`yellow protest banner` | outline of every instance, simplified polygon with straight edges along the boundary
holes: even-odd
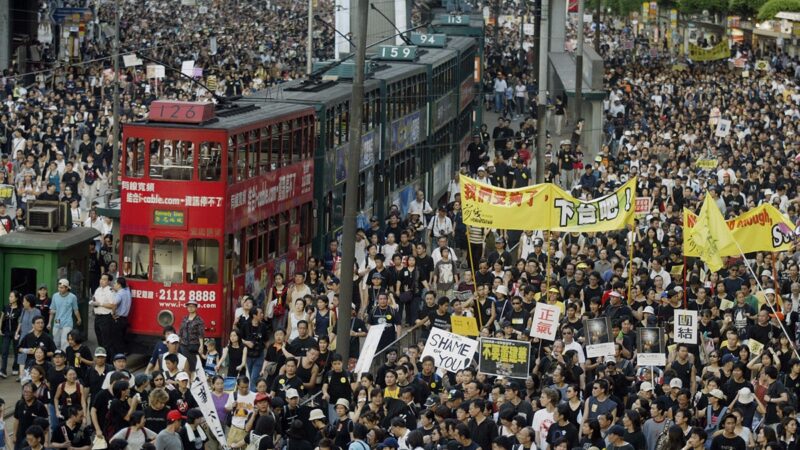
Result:
[[[514,229],[522,230],[538,228],[532,225],[528,226],[533,211],[541,211],[548,207],[548,200],[551,196],[550,191],[550,185],[544,184],[529,186],[524,188],[508,190],[491,186],[462,175],[459,182],[461,194],[463,218],[465,224],[489,228]]]
[[[452,333],[464,336],[478,336],[479,334],[476,318],[474,317],[459,316],[453,315],[451,318]]]
[[[739,245],[744,253],[763,251],[773,252],[788,251],[791,247],[791,243],[794,237],[795,226],[788,217],[769,204],[765,204],[748,211],[733,219],[726,221],[728,228],[732,231],[735,241],[719,249],[721,256],[740,256]],[[684,209],[684,221],[685,227],[694,228],[698,216],[689,211]],[[695,257],[699,255],[687,248],[684,252],[686,256]]]
[[[695,162],[695,166],[700,169],[709,170],[718,168],[718,160],[715,158],[702,158],[704,159],[699,159]]]
[[[717,60],[726,59],[730,57],[730,52],[728,40],[725,39],[716,45],[710,48],[703,48],[694,44],[689,43],[689,58],[696,62],[714,61]]]
[[[597,199],[586,201],[576,199],[556,185],[547,183],[511,190],[499,188],[484,184],[465,176],[460,177],[463,218],[465,224],[489,228],[524,230],[532,229],[577,232],[596,232],[623,229],[633,223],[635,215],[636,179],[630,180],[613,193]]]
[[[755,64],[755,70],[762,71],[768,71],[770,66],[769,67],[769,62],[766,60],[757,60]]]

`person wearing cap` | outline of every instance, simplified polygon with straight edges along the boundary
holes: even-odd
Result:
[[[67,346],[67,336],[75,325],[81,326],[81,318],[76,295],[70,291],[70,283],[68,279],[60,279],[58,282],[58,292],[52,296],[48,320],[48,327],[52,332],[52,336],[57,348],[64,350]]]
[[[339,398],[334,405],[336,417],[336,420],[331,422],[335,427],[334,431],[335,433],[334,442],[341,448],[345,448],[350,441],[350,433],[353,427],[353,423],[349,416],[350,410],[350,402],[344,398]]]
[[[194,397],[189,388],[190,380],[190,374],[184,371],[180,371],[175,377],[176,384],[175,389],[169,390],[170,398],[170,404],[175,406],[183,412],[191,408],[194,408],[198,406],[197,402]]]
[[[116,306],[116,297],[112,287],[113,279],[112,274],[104,274],[100,276],[99,285],[95,291],[89,305],[93,307],[95,332],[99,346],[108,347],[113,338],[111,336],[114,332],[114,326],[113,313]]]
[[[629,443],[625,441],[624,437],[626,433],[626,431],[624,427],[620,425],[613,425],[608,430],[606,439],[609,444],[606,448],[606,450],[635,450],[633,446]]]
[[[197,299],[190,297],[186,304],[187,313],[183,318],[178,333],[180,340],[180,344],[179,348],[181,353],[187,356],[190,372],[194,372],[196,364],[197,355],[201,350],[202,343],[204,338],[205,324],[202,318],[197,314],[198,304]]]
[[[511,255],[506,248],[506,243],[504,237],[499,237],[495,239],[495,250],[489,253],[486,258],[490,268],[493,266],[495,262],[500,262],[504,270],[508,270],[515,261],[513,259]]]
[[[167,425],[165,429],[158,433],[155,442],[156,450],[184,450],[182,441],[179,432],[183,425],[182,421],[186,418],[179,410],[171,410],[167,415]]]

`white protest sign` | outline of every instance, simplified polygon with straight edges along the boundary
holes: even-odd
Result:
[[[530,332],[530,336],[545,340],[554,341],[557,333],[560,313],[560,309],[558,305],[551,305],[543,303],[537,303],[535,308],[532,327]]]
[[[640,366],[657,366],[662,367],[666,366],[666,357],[664,354],[644,353],[638,353],[637,356],[637,364]]]
[[[196,365],[195,378],[190,387],[190,391],[205,419],[209,430],[217,441],[223,447],[227,447],[226,435],[211,397],[211,393],[205,372],[199,358],[197,358]]]
[[[162,65],[148,65],[146,69],[147,78],[153,79],[151,78],[161,79],[165,77],[165,67]]]
[[[523,25],[523,31],[524,35],[529,36],[533,36],[534,34],[534,24],[530,23],[526,23],[524,24]]]
[[[726,119],[720,119],[717,126],[715,133],[716,137],[726,137],[730,134],[731,126],[731,121]]]
[[[679,309],[674,311],[674,327],[673,338],[675,343],[698,344],[698,318],[697,311]]]
[[[451,333],[436,327],[432,328],[421,357],[430,356],[434,358],[436,367],[452,372],[457,372],[463,369],[469,365],[478,347],[478,341],[473,339]]]
[[[372,361],[378,348],[378,346],[386,324],[379,324],[377,325],[372,325],[369,329],[367,337],[365,339],[361,352],[355,368],[354,373],[359,375],[366,372],[369,372]]]
[[[194,67],[195,61],[191,60],[186,60],[188,61],[182,61],[181,72],[183,74],[190,77],[194,76]]]
[[[136,54],[126,54],[128,55],[123,55],[123,62],[125,67],[132,67],[139,66],[143,64],[143,61],[139,58],[138,58]]]

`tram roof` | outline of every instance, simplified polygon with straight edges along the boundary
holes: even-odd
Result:
[[[215,112],[215,118],[207,122],[198,124],[176,123],[145,120],[126,124],[125,126],[163,127],[170,128],[224,130],[236,130],[255,123],[302,113],[311,107],[306,105],[268,100],[257,101],[265,97],[256,97],[246,101],[238,100],[234,102],[235,108],[218,108]]]

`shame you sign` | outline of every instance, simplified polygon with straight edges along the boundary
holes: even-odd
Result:
[[[478,347],[478,341],[473,339],[454,334],[438,328],[432,328],[421,357],[430,356],[434,358],[436,367],[442,369],[452,372],[456,372],[469,366]]]

